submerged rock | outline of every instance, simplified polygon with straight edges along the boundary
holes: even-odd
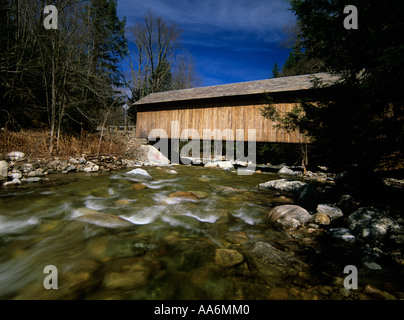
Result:
[[[312,218],[308,211],[301,207],[296,205],[282,205],[274,208],[269,212],[267,216],[268,222],[276,226],[288,229],[292,229],[297,228],[310,221]]]
[[[226,249],[216,249],[215,254],[215,261],[217,265],[224,267],[231,267],[236,265],[239,264],[244,261],[244,256],[236,250]]]
[[[270,284],[272,284],[277,281],[282,281],[285,277],[297,275],[308,267],[305,264],[297,259],[291,254],[287,253],[276,248],[270,244],[265,242],[260,241],[251,246],[250,250],[243,252],[246,256],[249,266]]]
[[[169,197],[174,198],[183,198],[193,200],[199,200],[200,198],[194,192],[188,191],[186,192],[182,191],[178,191],[180,192],[176,192],[169,195]]]
[[[128,271],[122,272],[113,272],[109,273],[104,277],[103,284],[107,289],[131,289],[143,286],[148,282],[150,272],[148,268],[139,264],[134,264],[136,265],[131,266]]]

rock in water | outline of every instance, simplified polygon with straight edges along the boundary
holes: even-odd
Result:
[[[278,281],[280,282],[286,277],[291,276],[295,276],[306,269],[307,265],[300,261],[290,254],[280,250],[268,243],[260,241],[254,244],[251,249],[244,252],[246,256],[249,266],[251,266],[252,270],[257,272],[264,280],[270,284]]]
[[[296,172],[292,170],[286,166],[283,166],[278,172],[278,174],[293,175],[298,175],[301,173],[297,172]]]
[[[215,261],[217,265],[224,267],[231,267],[236,265],[244,261],[244,256],[237,251],[238,250],[224,249],[216,249],[215,256]]]
[[[305,185],[306,185],[306,183],[301,181],[290,181],[286,179],[281,179],[277,180],[274,180],[259,184],[257,188],[263,188],[272,189],[276,190],[281,191],[293,192],[296,191]]]
[[[150,180],[152,180],[152,178],[145,170],[137,168],[137,169],[132,170],[126,173],[126,174],[139,179]]]
[[[299,206],[295,205],[282,205],[274,208],[269,212],[267,218],[270,223],[278,227],[286,228],[287,229],[291,229],[296,228],[306,223],[312,219],[311,215],[303,208]]]
[[[316,209],[318,213],[326,214],[331,220],[332,221],[338,218],[343,217],[343,213],[342,210],[337,207],[330,204],[319,204]]]
[[[130,228],[135,226],[133,223],[120,217],[108,214],[92,213],[93,214],[88,214],[77,217],[75,220],[93,224],[101,227],[112,228]]]
[[[172,198],[184,198],[192,200],[197,200],[201,199],[193,192],[189,191],[188,192],[178,191],[180,192],[173,193],[169,195]]]

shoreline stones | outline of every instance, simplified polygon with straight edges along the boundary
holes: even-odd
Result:
[[[348,227],[357,238],[362,240],[373,245],[382,245],[389,238],[391,233],[398,232],[400,229],[400,225],[388,215],[383,211],[373,208],[366,207],[362,207],[349,216],[347,220]]]
[[[10,187],[28,183],[41,182],[46,182],[50,180],[46,176],[50,174],[61,173],[65,174],[75,172],[93,173],[107,171],[118,170],[123,168],[138,167],[143,166],[142,162],[132,160],[128,160],[113,156],[87,157],[83,156],[75,158],[71,156],[68,160],[55,158],[53,159],[39,159],[31,160],[27,159],[23,153],[16,151],[8,154],[8,161],[0,160],[0,182],[3,187]]]

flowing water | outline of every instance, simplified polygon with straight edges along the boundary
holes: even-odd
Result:
[[[328,269],[310,268],[283,277],[278,265],[275,273],[271,271],[271,264],[265,267],[269,270],[258,269],[247,255],[253,243],[270,243],[289,257],[308,262],[316,252],[315,240],[301,235],[292,236],[268,226],[265,217],[271,206],[292,201],[286,196],[281,196],[273,191],[256,189],[259,183],[280,178],[274,174],[258,174],[240,176],[236,173],[202,167],[174,166],[165,168],[145,167],[153,179],[143,181],[127,175],[127,171],[105,173],[53,175],[50,183],[12,189],[3,189],[0,193],[0,298],[7,299],[265,299],[269,298],[304,299],[330,299],[348,297],[350,293],[342,291],[342,268],[337,274],[332,265],[324,264]],[[221,248],[232,256],[221,262],[217,257]],[[50,265],[55,266],[58,273],[44,273],[44,268]],[[44,289],[44,282],[55,284],[57,289]],[[109,219],[99,219],[101,213]]]

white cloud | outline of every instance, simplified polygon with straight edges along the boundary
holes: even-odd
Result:
[[[189,32],[207,33],[231,31],[235,32],[239,31],[252,33],[264,36],[268,33],[279,31],[284,24],[294,20],[292,13],[288,9],[288,2],[285,0],[177,0],[173,1],[155,0],[118,0],[118,9],[121,14],[127,16],[127,20],[129,25],[142,19],[147,9],[150,9],[158,15],[173,21]]]

